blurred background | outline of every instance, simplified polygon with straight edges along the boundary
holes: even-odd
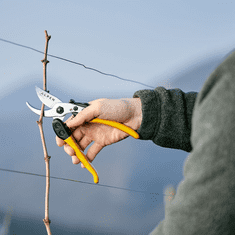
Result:
[[[235,24],[235,2],[218,0],[198,1],[173,0],[165,1],[139,1],[135,0],[89,1],[44,1],[10,1],[2,0],[0,4],[0,105],[1,109],[0,124],[1,131],[0,142],[0,234],[21,234],[28,235],[47,234],[44,224],[45,178],[39,176],[6,171],[10,170],[45,175],[45,165],[39,129],[36,121],[40,118],[27,108],[26,101],[40,109],[41,105],[35,91],[35,85],[43,89],[43,54],[2,41],[7,40],[43,51],[45,46],[45,29],[50,36],[48,53],[84,64],[89,67],[127,79],[139,82],[135,83],[104,75],[74,64],[51,57],[47,66],[47,89],[66,103],[72,98],[79,102],[86,102],[100,98],[120,99],[132,97],[135,91],[160,86],[170,89],[179,88],[185,92],[195,91],[199,92],[208,76],[235,46],[235,37],[233,31]],[[93,164],[99,173],[100,185],[95,185],[89,172],[78,165],[73,165],[69,156],[56,145],[54,132],[51,125],[52,120],[44,118],[43,127],[50,160],[51,176],[81,181],[85,183],[62,180],[52,178],[50,192],[50,217],[52,234],[149,234],[165,216],[165,190],[169,187],[177,188],[183,177],[184,162],[189,154],[183,151],[157,146],[151,141],[136,140],[130,137],[121,142],[108,146],[99,153]],[[137,192],[107,187],[107,185],[144,192]]]

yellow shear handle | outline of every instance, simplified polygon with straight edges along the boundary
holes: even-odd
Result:
[[[99,182],[99,178],[97,173],[95,169],[92,165],[87,159],[83,152],[81,151],[80,150],[74,139],[72,135],[65,139],[64,141],[71,146],[74,150],[78,158],[92,175],[93,175],[94,181],[96,184]],[[140,138],[139,137],[139,134],[129,127],[123,124],[113,121],[96,118],[91,121],[91,122],[95,123],[99,123],[111,126],[120,130],[128,134],[136,139]]]
[[[116,128],[128,134],[136,139],[140,138],[139,137],[139,134],[129,127],[123,124],[119,123],[115,121],[106,120],[97,118],[96,118],[89,122],[98,123],[99,123],[111,126]]]
[[[76,142],[73,137],[72,135],[63,141],[65,141],[65,142],[71,146],[74,150],[76,154],[76,155],[78,158],[83,164],[87,169],[93,176],[94,180],[94,184],[95,182],[96,184],[99,182],[99,178],[97,173],[95,169],[87,159],[83,152],[81,151],[80,150],[76,143]]]

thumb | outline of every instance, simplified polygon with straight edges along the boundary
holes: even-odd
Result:
[[[91,105],[85,108],[80,112],[73,118],[71,119],[66,123],[69,128],[74,128],[79,126],[85,123],[90,121],[99,115],[97,115],[97,110],[93,108],[95,107]]]

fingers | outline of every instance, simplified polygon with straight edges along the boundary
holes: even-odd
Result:
[[[92,163],[95,158],[100,151],[101,151],[103,147],[100,145],[96,143],[94,143],[88,150],[86,156],[89,161],[90,162]],[[86,167],[81,163],[81,167],[84,168]]]
[[[84,151],[91,142],[92,144],[92,139],[89,138],[85,136],[83,137],[82,133],[80,131],[76,131],[76,135],[74,135],[78,141],[77,141],[74,139],[80,150],[80,151],[84,152]],[[72,160],[73,164],[79,164],[80,162],[80,161],[76,156],[74,149],[71,147],[66,143],[64,145],[64,150],[68,155],[72,157]],[[88,156],[86,156],[89,161],[92,162],[93,159]]]
[[[99,144],[98,144],[95,142],[88,150],[86,155],[87,157],[90,161],[91,162],[94,160],[97,155],[103,148],[103,146]]]
[[[89,102],[90,106],[89,106],[76,115],[76,117],[72,116],[68,119],[65,122],[70,129],[72,129],[80,126],[85,123],[87,123],[93,119],[99,116],[99,102],[95,101],[93,101]],[[86,137],[83,133],[82,128],[78,128],[73,132],[73,136],[76,140],[81,151],[84,151],[88,145],[92,142],[92,140]],[[81,162],[80,161],[77,157],[74,150],[63,140],[56,136],[56,142],[59,147],[64,146],[64,151],[70,156],[71,156],[73,164],[78,164]],[[103,148],[101,145],[94,143],[88,150],[86,157],[87,157],[88,161],[92,162],[96,156],[101,150]],[[84,164],[80,164],[82,165],[80,166],[84,168]]]
[[[89,162],[93,162],[93,161],[97,155],[103,148],[103,146],[95,142],[88,150],[86,156]],[[79,164],[80,162],[80,161],[77,157],[74,150],[67,144],[64,145],[64,150],[68,155],[72,157],[72,160],[73,164]],[[81,146],[82,152],[88,146],[90,142],[88,141],[85,148],[82,148]],[[81,167],[84,168],[85,168],[83,164],[81,162]]]
[[[65,141],[61,139],[57,136],[56,137],[56,142],[59,147],[62,147],[65,143]],[[67,122],[74,118],[73,114],[72,116],[70,116],[65,122],[67,125]]]
[[[65,141],[61,139],[57,136],[56,137],[56,142],[59,147],[62,147],[65,143]]]
[[[72,163],[75,164],[79,164],[80,162],[80,161],[75,154],[74,156],[73,154],[72,159]]]
[[[76,155],[75,154],[75,152],[73,148],[71,147],[69,147],[71,146],[66,143],[64,146],[64,151],[70,156]]]
[[[73,148],[71,147],[66,143],[64,146],[64,150],[70,157],[71,155],[72,161],[72,163],[75,164],[79,164],[80,162],[79,158],[77,157],[75,152]],[[80,147],[79,149],[82,151]]]
[[[68,122],[66,123],[69,128],[77,127],[83,124],[83,123],[91,121],[93,119],[98,116],[97,114],[98,110],[96,107],[96,109],[91,105],[86,108],[85,108],[72,119],[68,120]],[[92,102],[88,102],[91,104],[92,104]]]
[[[74,117],[73,115],[68,119],[65,122],[69,128],[74,128],[79,126],[85,123],[90,121],[96,117],[98,117],[99,109],[99,101],[104,99],[98,99],[100,100],[96,100],[88,102],[90,104],[89,106],[85,108]],[[64,141],[56,136],[56,142],[59,147],[63,146],[65,144]]]

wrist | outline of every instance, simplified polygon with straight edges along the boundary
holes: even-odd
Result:
[[[134,130],[138,130],[140,128],[142,121],[142,106],[141,99],[138,97],[134,98],[132,98],[132,100],[134,111]]]

